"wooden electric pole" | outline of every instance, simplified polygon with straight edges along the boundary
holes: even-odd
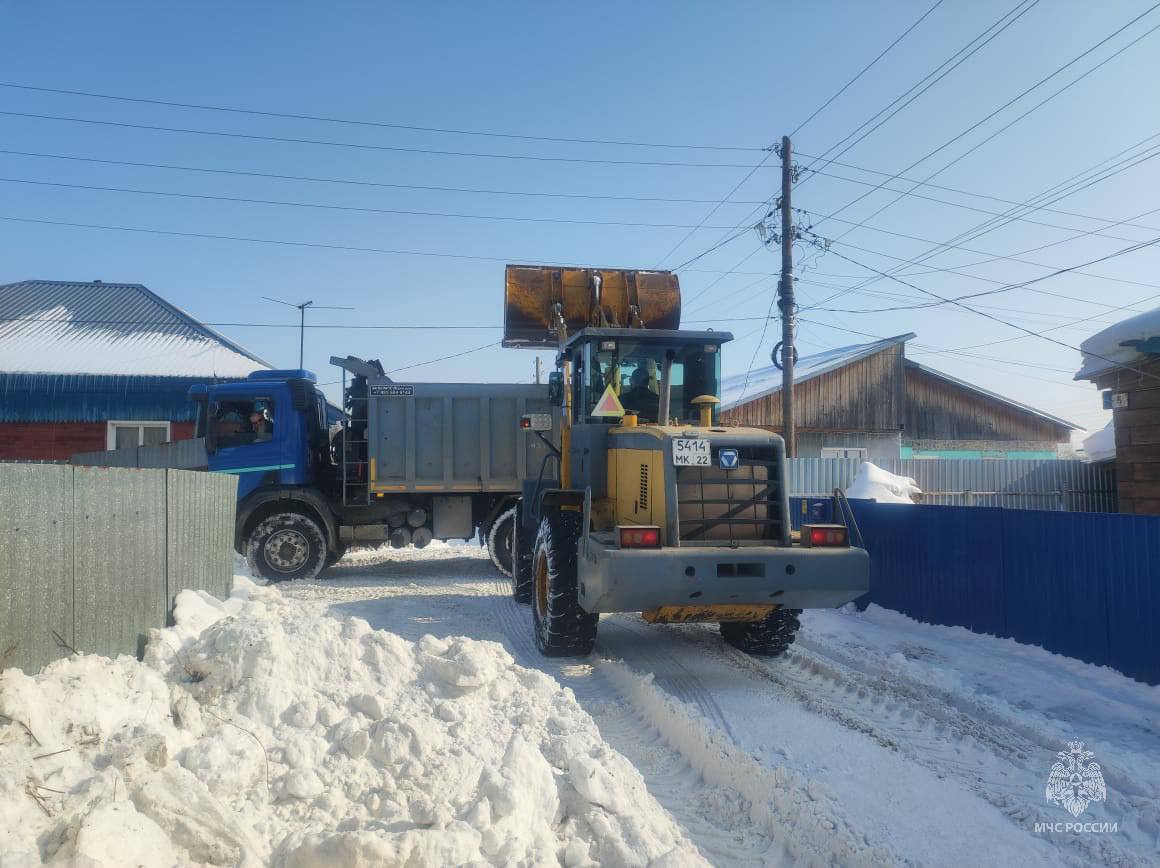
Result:
[[[791,205],[791,191],[793,180],[791,143],[789,136],[783,136],[781,145],[782,177],[782,188],[780,204],[781,220],[781,274],[778,286],[778,305],[782,315],[781,364],[783,372],[782,396],[783,435],[787,458],[796,455],[796,437],[793,410],[795,303],[794,295],[792,246],[795,239]]]

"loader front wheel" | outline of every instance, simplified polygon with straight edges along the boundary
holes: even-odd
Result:
[[[552,509],[545,511],[539,530],[532,566],[534,596],[532,610],[536,646],[542,654],[549,657],[582,656],[589,654],[594,647],[599,615],[585,612],[578,603],[578,556],[581,535],[581,513]]]
[[[246,552],[248,564],[253,572],[273,582],[297,579],[313,579],[326,566],[327,548],[322,530],[314,520],[299,513],[287,512],[272,515],[263,520],[252,530],[247,539]]]
[[[720,622],[719,627],[721,635],[725,642],[751,655],[773,657],[782,655],[793,642],[800,625],[799,618],[802,610],[780,608],[775,610],[760,621],[752,622]]]
[[[512,571],[511,575],[513,600],[518,603],[531,603],[534,591],[533,566],[536,540],[535,535],[526,531],[522,522],[522,502],[516,509],[512,530]]]

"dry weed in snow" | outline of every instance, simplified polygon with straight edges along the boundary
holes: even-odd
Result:
[[[572,695],[545,674],[516,666],[501,645],[459,637],[410,642],[353,618],[341,619],[238,577],[233,598],[222,603],[201,592],[183,592],[178,599],[177,626],[152,635],[144,662],[84,655],[56,662],[34,678],[12,669],[0,675],[0,854],[0,865],[166,866],[186,864],[316,866],[512,864],[539,865],[703,865],[695,848],[647,791],[638,771],[609,747]]]

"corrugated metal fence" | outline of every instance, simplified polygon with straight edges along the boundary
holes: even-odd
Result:
[[[141,652],[147,629],[164,626],[175,595],[183,588],[202,588],[222,598],[227,594],[233,571],[232,552],[237,478],[233,476],[182,471],[86,468],[60,465],[0,464],[0,669],[15,665],[30,672],[75,650],[110,655]]]
[[[924,493],[920,501],[929,504],[976,506],[993,506],[1016,509],[1086,512],[1116,512],[1115,477],[1108,468],[1080,461],[1057,460],[894,459],[876,463],[892,473],[914,478]],[[794,458],[790,460],[788,469],[790,494],[794,496],[829,496],[835,487],[846,488],[853,482],[860,462],[855,459]]]
[[[1160,684],[1160,517],[1111,514],[1086,514],[988,508],[913,506],[854,501],[853,508],[871,556],[871,589],[869,601],[931,623],[953,625],[1040,646],[1054,652],[1114,668],[1136,679]]]
[[[74,454],[68,463],[85,466],[151,468],[171,468],[193,470],[205,470],[208,464],[204,437],[151,446],[147,446]]]

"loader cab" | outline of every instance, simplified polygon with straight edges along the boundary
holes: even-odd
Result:
[[[566,358],[572,362],[572,403],[574,424],[619,425],[626,414],[634,414],[639,424],[697,424],[701,409],[693,400],[706,395],[720,398],[721,366],[721,346],[733,338],[728,332],[598,328],[586,328],[575,334],[561,350],[560,363]],[[661,398],[666,361],[669,365],[670,397],[668,419],[660,419]]]
[[[239,500],[264,485],[313,485],[326,462],[326,403],[315,385],[315,375],[305,370],[263,370],[254,372],[244,381],[191,389],[190,397],[199,404],[197,435],[205,437],[209,471],[237,475]]]

